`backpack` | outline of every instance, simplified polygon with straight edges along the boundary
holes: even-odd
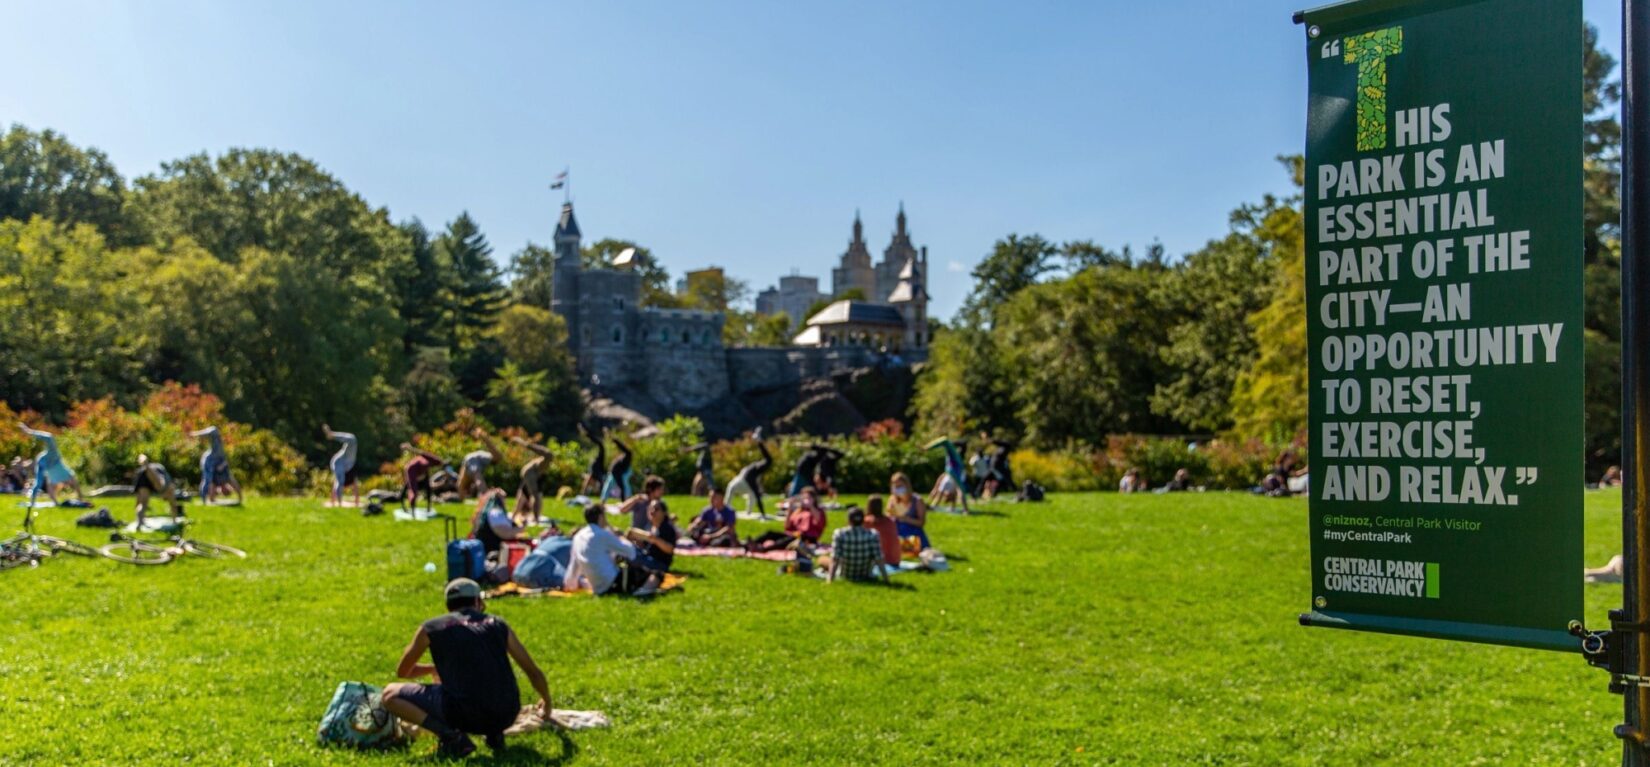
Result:
[[[106,528],[119,528],[123,523],[119,520],[115,519],[107,507],[79,516],[76,520],[76,525],[83,527]]]
[[[485,550],[481,541],[470,538],[461,539],[457,537],[457,520],[449,516],[443,519],[446,529],[446,553],[448,582],[460,578],[468,578],[481,583],[486,573]]]
[[[1032,502],[1040,502],[1044,500],[1045,495],[1045,491],[1043,487],[1027,479],[1022,488],[1019,499],[1023,501]]]
[[[348,681],[340,684],[326,709],[317,730],[317,745],[321,747],[342,746],[360,749],[380,749],[400,745],[406,740],[400,720],[383,708],[380,688],[365,683]]]
[[[559,536],[542,539],[538,544],[513,570],[512,581],[527,588],[560,588],[570,566],[572,538]]]

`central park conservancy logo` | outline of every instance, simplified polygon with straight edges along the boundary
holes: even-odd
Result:
[[[1341,557],[1325,557],[1324,562],[1324,587],[1326,591],[1371,594],[1415,598],[1439,598],[1440,583],[1438,563]]]

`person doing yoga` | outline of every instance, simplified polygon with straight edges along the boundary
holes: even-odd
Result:
[[[176,483],[163,465],[150,460],[146,454],[139,454],[138,464],[131,481],[136,500],[135,512],[139,529],[143,528],[147,515],[150,497],[158,495],[170,505],[174,517],[186,517],[183,505],[177,498]]]
[[[458,485],[458,491],[461,499],[471,497],[479,497],[487,492],[488,488],[484,472],[492,464],[499,452],[497,446],[486,432],[478,427],[471,432],[483,444],[483,448],[467,453],[461,464]]]
[[[730,500],[737,495],[743,494],[747,500],[747,512],[754,508],[762,519],[768,518],[764,507],[761,486],[761,478],[773,463],[772,457],[761,438],[761,428],[759,427],[751,433],[762,458],[742,468],[730,482],[724,495]]]
[[[411,456],[402,468],[404,487],[402,499],[403,510],[416,511],[418,497],[421,490],[425,498],[427,510],[433,514],[433,491],[430,475],[432,471],[446,465],[445,461],[435,454],[419,449],[408,443],[401,443],[400,449]]]
[[[929,443],[926,448],[931,450],[938,448],[943,449],[945,456],[944,476],[949,478],[955,485],[955,496],[960,504],[962,513],[969,514],[968,499],[969,489],[966,466],[962,457],[962,450],[949,439],[942,437]],[[950,495],[942,492],[941,482],[936,482],[935,494]]]
[[[684,449],[684,452],[692,452],[696,454],[695,474],[691,487],[691,494],[697,496],[706,496],[714,491],[713,462],[710,442],[703,442]]]
[[[630,447],[616,437],[612,437],[612,441],[621,454],[609,466],[606,480],[602,483],[601,495],[598,501],[604,503],[609,497],[616,496],[621,502],[632,496],[631,484],[633,455]]]
[[[592,433],[582,421],[577,423],[577,427],[581,435],[595,444],[596,450],[592,457],[579,489],[580,494],[587,494],[593,491],[601,489],[606,477],[606,462],[605,441]]]
[[[75,474],[63,460],[53,433],[34,429],[20,422],[19,427],[27,435],[41,442],[44,449],[34,460],[33,482],[30,488],[29,505],[33,506],[39,494],[44,491],[54,505],[58,502],[57,491],[67,488],[72,489],[79,499],[84,500],[84,496]]]
[[[202,477],[199,490],[202,503],[212,503],[218,496],[223,495],[232,490],[235,496],[235,504],[239,505],[242,501],[242,489],[232,475],[220,430],[214,425],[191,433],[191,436],[207,440],[208,444],[207,450],[202,454],[200,465]]]
[[[540,485],[542,472],[551,455],[547,447],[519,437],[513,437],[512,442],[533,452],[535,456],[525,463],[520,471],[520,480],[513,517],[517,525],[535,524],[542,516],[543,493]]]
[[[343,490],[347,487],[354,486],[354,505],[360,506],[360,486],[355,470],[358,448],[357,438],[351,433],[334,431],[327,425],[323,423],[323,430],[327,438],[341,442],[340,450],[331,457],[330,466],[334,476],[331,500],[333,506],[343,506]]]
[[[795,473],[787,491],[787,496],[794,496],[800,494],[803,488],[814,486],[817,471],[822,461],[829,455],[839,459],[843,454],[827,446],[812,444],[803,454],[798,461]]]

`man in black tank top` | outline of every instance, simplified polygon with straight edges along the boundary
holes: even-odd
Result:
[[[512,630],[499,617],[486,615],[479,585],[470,579],[456,579],[446,587],[447,614],[424,622],[401,658],[396,675],[413,680],[433,673],[437,684],[399,683],[388,685],[381,696],[385,709],[400,718],[428,730],[439,738],[441,755],[462,757],[476,750],[466,733],[483,735],[489,748],[497,754],[504,746],[503,731],[515,721],[520,705],[520,694],[510,660],[519,665],[540,697],[541,712],[547,719],[552,709],[546,679]],[[433,663],[420,662],[427,649]]]

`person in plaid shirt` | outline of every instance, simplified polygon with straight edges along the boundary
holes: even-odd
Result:
[[[832,538],[832,562],[827,580],[834,582],[839,576],[852,580],[871,580],[879,573],[883,581],[887,582],[886,571],[877,567],[882,559],[880,536],[876,531],[862,526],[865,516],[863,511],[854,508],[848,515],[849,525],[836,530]]]

